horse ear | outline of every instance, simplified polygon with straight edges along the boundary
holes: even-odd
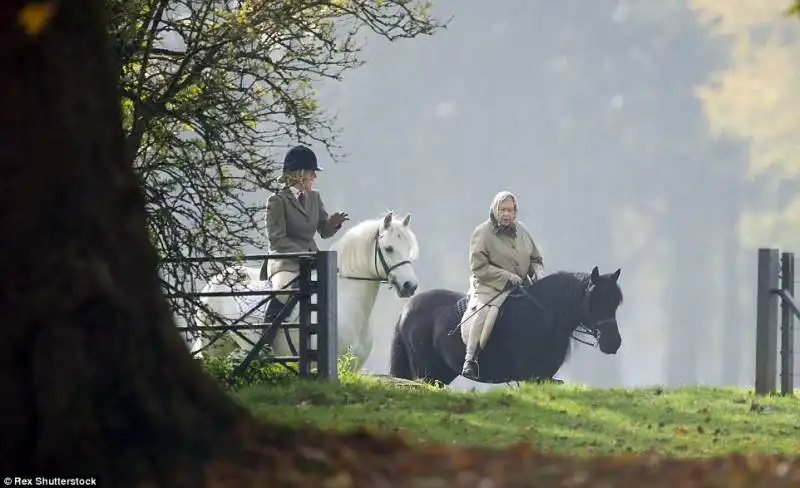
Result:
[[[383,221],[383,225],[384,229],[388,229],[390,227],[392,220],[393,216],[392,212],[388,212],[384,217]]]
[[[591,276],[591,281],[592,283],[596,283],[599,278],[599,271],[597,266],[596,266],[592,269]]]
[[[611,278],[612,278],[614,282],[617,282],[619,277],[621,273],[621,268],[619,268],[612,274]]]
[[[403,227],[404,226],[408,226],[410,221],[411,216],[409,212],[403,219],[402,222]]]

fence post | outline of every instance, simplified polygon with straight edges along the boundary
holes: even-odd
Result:
[[[317,348],[318,360],[317,364],[319,377],[333,381],[338,378],[337,361],[338,345],[337,324],[338,304],[337,251],[320,251],[317,255]]]
[[[781,300],[781,395],[792,395],[794,389],[793,385],[794,367],[794,313],[789,303],[785,300]],[[784,252],[781,257],[781,289],[785,290],[790,295],[794,298],[794,253]]]
[[[779,250],[760,248],[758,252],[757,305],[756,358],[755,393],[759,395],[775,394],[776,389],[777,361],[777,352],[778,346],[777,335],[778,297],[772,292],[778,284],[779,264]]]
[[[310,322],[311,310],[311,272],[312,264],[309,258],[299,258],[298,296],[299,300],[298,306],[299,310],[299,327],[298,331],[299,343],[298,353],[299,357],[298,371],[301,378],[306,378],[310,376],[311,369],[310,338],[311,326]]]

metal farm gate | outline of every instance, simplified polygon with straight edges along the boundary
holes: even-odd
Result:
[[[253,346],[244,358],[234,369],[233,375],[240,375],[265,347],[266,328],[277,327],[279,332],[297,329],[299,338],[297,348],[288,340],[293,354],[286,356],[269,356],[266,361],[286,365],[290,363],[297,363],[299,377],[313,377],[335,381],[337,377],[337,259],[335,250],[317,252],[282,253],[238,256],[169,258],[161,260],[161,264],[174,264],[186,267],[207,263],[239,264],[249,261],[258,261],[258,267],[266,259],[293,259],[299,262],[299,276],[294,289],[280,290],[258,290],[211,292],[181,291],[173,285],[167,285],[174,290],[164,295],[170,300],[179,299],[193,301],[191,309],[201,307],[223,325],[198,327],[194,322],[194,313],[188,325],[177,327],[179,331],[195,333],[206,331],[215,335],[208,339],[210,345],[229,332],[238,334],[242,330],[259,330],[261,338],[254,343],[248,340]],[[263,298],[230,323],[226,323],[224,318],[205,307],[198,301],[203,297],[239,297],[258,296]],[[289,300],[272,323],[263,323],[263,317],[259,323],[241,324],[244,320],[277,295],[290,295]],[[298,323],[283,323],[293,308],[298,308]],[[315,334],[317,339],[317,349],[311,348],[310,339]],[[316,372],[312,375],[312,367],[316,363]]]

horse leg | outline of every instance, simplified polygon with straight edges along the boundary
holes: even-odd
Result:
[[[389,374],[394,377],[409,380],[413,380],[417,379],[410,355],[407,347],[400,333],[399,326],[396,326],[390,349],[390,357]]]
[[[553,377],[547,378],[549,377],[535,377],[530,380],[530,382],[537,384],[564,384],[564,381]]]
[[[347,362],[346,367],[348,371],[355,372],[359,372],[366,362],[373,348],[373,339],[368,328],[368,324],[355,325],[351,322],[347,322],[343,327],[337,328],[337,338],[339,349],[338,353],[340,358],[347,358]]]
[[[461,373],[455,371],[446,363],[444,359],[437,355],[435,351],[431,351],[431,353],[425,357],[425,365],[421,369],[421,375],[418,371],[416,376],[420,377],[426,382],[430,384],[436,384],[442,388],[452,383]],[[414,363],[412,366],[417,367]]]
[[[371,339],[361,337],[360,340],[354,342],[350,348],[353,358],[349,363],[351,369],[355,372],[359,371],[365,363],[370,354],[372,347],[372,343]]]
[[[401,336],[400,332],[396,327],[391,347],[389,375],[393,377],[415,381],[419,380],[427,384],[443,388],[451,383],[458,375],[441,359],[434,356],[435,352],[433,349],[429,350],[426,367],[422,368],[412,359],[412,351],[407,345]]]
[[[434,370],[426,369],[425,373],[422,377],[422,381],[428,384],[442,388],[451,384],[459,375],[453,371],[448,367],[443,368],[439,367]]]
[[[195,358],[200,359],[204,359],[204,354],[203,352],[205,344],[204,335],[200,332],[196,333],[192,333],[192,339],[190,348],[190,352]],[[201,351],[196,353],[195,351]]]
[[[439,389],[443,389],[450,384],[450,382],[446,382],[425,376],[421,380],[423,383],[428,385],[433,386]]]

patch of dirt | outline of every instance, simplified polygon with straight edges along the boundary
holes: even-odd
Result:
[[[584,459],[538,452],[529,444],[521,444],[502,450],[483,448],[462,448],[444,445],[408,443],[399,436],[377,437],[364,432],[338,435],[313,429],[294,431],[278,427],[282,434],[271,433],[273,445],[267,448],[267,465],[271,465],[275,483],[269,486],[293,487],[312,486],[336,488],[368,487],[431,488],[569,487],[604,488],[646,486],[650,488],[728,488],[736,486],[751,488],[775,488],[800,486],[800,459],[780,456],[735,454],[730,456],[705,459],[679,459],[649,454]],[[274,443],[276,437],[282,438],[279,446]]]
[[[584,459],[538,452],[529,444],[522,444],[503,450],[483,448],[460,448],[446,445],[410,444],[398,436],[377,437],[364,432],[338,435],[312,429],[283,433],[281,445],[268,448],[268,463],[273,466],[274,486],[287,487],[314,486],[336,488],[368,487],[431,488],[570,487],[603,488],[646,486],[650,488],[711,488],[720,487],[775,488],[800,486],[800,458],[764,455],[735,455],[705,459],[679,459],[649,454]]]

